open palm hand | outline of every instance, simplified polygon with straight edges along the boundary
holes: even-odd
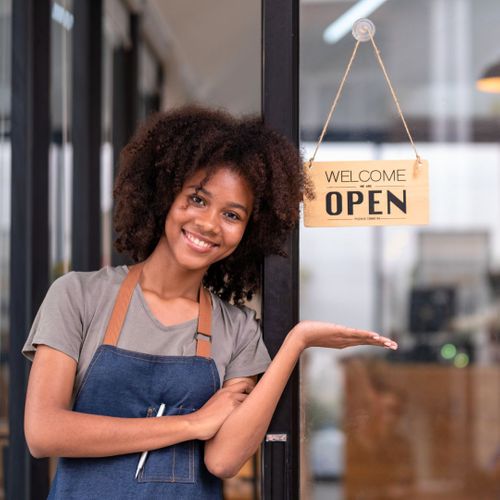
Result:
[[[302,321],[294,327],[295,333],[303,344],[304,348],[311,347],[323,347],[341,349],[354,346],[367,345],[378,346],[388,348],[394,350],[398,348],[397,343],[388,338],[371,331],[363,330],[330,323],[315,321]]]

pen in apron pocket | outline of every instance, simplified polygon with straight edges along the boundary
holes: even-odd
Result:
[[[145,463],[148,453],[148,451],[144,451],[141,455],[136,471],[135,478],[136,480],[138,476]],[[165,409],[165,405],[163,402],[160,406],[156,415],[156,417],[161,417],[163,414]]]

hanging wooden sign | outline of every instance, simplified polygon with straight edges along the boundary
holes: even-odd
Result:
[[[357,41],[313,154],[305,168],[314,185],[316,198],[312,200],[304,199],[304,225],[310,227],[355,226],[413,224],[427,224],[429,219],[428,206],[428,162],[421,159],[418,153],[391,82],[374,39],[375,25],[368,19],[359,19],[354,23],[352,32]],[[360,43],[370,40],[376,57],[382,70],[407,135],[415,154],[415,160],[359,161],[337,162],[314,162],[315,158],[341,94]]]
[[[317,162],[305,165],[306,170],[314,185],[316,199],[304,201],[304,224],[308,227],[363,226],[377,225],[427,224],[429,216],[428,209],[428,162],[420,159],[420,165],[417,160],[389,160],[387,161],[369,161]]]

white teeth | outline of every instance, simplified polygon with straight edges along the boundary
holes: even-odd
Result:
[[[189,240],[198,246],[202,247],[203,248],[208,248],[214,246],[210,244],[198,239],[191,234],[187,232],[185,232],[186,235]]]

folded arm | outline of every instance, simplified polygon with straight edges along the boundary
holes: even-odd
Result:
[[[193,438],[193,430],[188,419],[178,416],[155,418],[118,418],[81,413],[72,411],[70,406],[77,365],[72,358],[61,352],[41,344],[37,349],[30,375],[26,399],[25,416],[25,435],[31,454],[37,458],[46,456],[91,457],[109,456],[155,449]]]

